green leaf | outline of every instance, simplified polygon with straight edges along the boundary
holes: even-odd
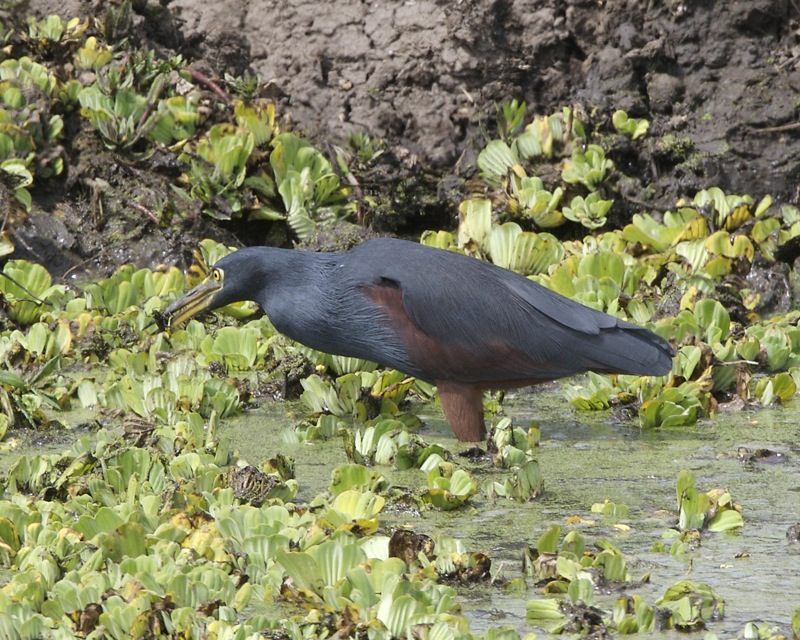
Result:
[[[514,261],[515,243],[518,236],[522,234],[522,230],[516,223],[508,222],[493,229],[489,237],[489,254],[493,262],[497,265],[510,270]]]
[[[706,333],[706,341],[710,344],[718,343],[727,339],[730,331],[730,316],[728,312],[719,301],[708,298],[697,301],[694,310],[694,316],[697,323]]]
[[[459,206],[459,217],[458,242],[459,246],[468,246],[474,243],[482,251],[488,251],[488,240],[492,226],[491,221],[492,208],[490,200],[486,199],[476,200],[467,198]]]
[[[536,548],[539,553],[556,553],[558,548],[558,542],[561,532],[559,525],[550,525],[546,531],[539,538]]]
[[[310,548],[308,553],[315,560],[321,581],[323,586],[333,586],[343,580],[348,573],[360,564],[366,561],[366,555],[358,545],[352,542],[347,543],[336,540],[329,540],[319,545]]]
[[[316,560],[307,552],[287,551],[279,550],[276,555],[277,562],[283,567],[286,574],[292,581],[293,585],[299,588],[304,588],[316,593],[320,592],[323,582]]]
[[[644,135],[649,130],[649,122],[644,119],[629,118],[626,112],[619,110],[612,115],[612,123],[617,131],[629,137],[633,140],[636,140]]]
[[[529,601],[526,605],[526,618],[528,622],[543,629],[549,633],[558,633],[566,627],[568,623],[566,616],[561,612],[559,601],[555,599],[549,598],[547,599],[538,599]]]
[[[743,527],[744,523],[742,516],[739,512],[734,509],[727,509],[718,512],[708,522],[707,527],[709,531],[716,532],[722,532]]]
[[[23,390],[28,388],[28,385],[22,377],[16,372],[3,369],[0,369],[0,384],[10,386],[17,389]]]
[[[511,168],[519,163],[519,158],[516,152],[502,140],[493,140],[481,151],[477,159],[478,168],[482,171],[487,180],[494,182],[499,182],[499,179],[505,177]]]
[[[385,594],[381,601],[376,614],[377,618],[385,625],[392,637],[398,638],[405,637],[410,637],[412,634],[411,628],[413,627],[418,609],[418,602],[409,594],[405,594],[395,598],[390,594]]]
[[[676,486],[677,494],[677,502],[679,507],[680,507],[683,497],[688,490],[696,488],[695,487],[696,478],[693,472],[687,469],[682,469],[679,473]]]

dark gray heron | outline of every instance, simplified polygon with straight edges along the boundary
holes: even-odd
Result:
[[[481,260],[403,240],[382,238],[369,240],[344,253],[318,253],[267,247],[249,247],[234,252],[215,263],[207,279],[165,309],[163,316],[171,326],[202,312],[240,301],[254,301],[262,307],[276,329],[296,341],[323,352],[375,361],[436,385],[445,416],[459,441],[479,441],[486,435],[482,400],[484,391],[524,387],[588,371],[659,376],[669,373],[675,353],[670,344],[653,332],[574,302],[520,275]]]

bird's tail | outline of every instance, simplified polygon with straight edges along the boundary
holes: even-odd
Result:
[[[620,321],[616,326],[600,330],[600,334],[586,341],[581,351],[585,360],[586,368],[601,373],[608,373],[661,376],[670,373],[675,351],[668,342],[648,329]]]

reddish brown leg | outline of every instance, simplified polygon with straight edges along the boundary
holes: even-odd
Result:
[[[483,440],[486,434],[483,413],[483,392],[480,387],[468,384],[445,381],[436,381],[445,417],[459,441],[476,442]]]

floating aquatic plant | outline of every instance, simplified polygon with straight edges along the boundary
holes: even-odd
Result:
[[[31,209],[32,199],[30,191],[36,177],[46,178],[63,172],[63,150],[59,145],[63,130],[64,123],[56,105],[58,91],[61,86],[55,76],[45,67],[26,57],[0,61],[0,172],[5,175],[5,182],[10,185],[17,202],[26,210]]]
[[[744,523],[740,510],[733,502],[729,493],[722,490],[713,490],[706,493],[699,492],[695,487],[695,475],[686,469],[679,474],[677,485],[678,504],[680,510],[678,526],[679,530],[684,531],[691,529],[707,529],[713,532],[720,532],[743,527]]]
[[[558,208],[563,195],[562,187],[557,187],[551,192],[545,188],[542,180],[536,176],[530,177],[526,175],[520,177],[515,175],[511,177],[512,196],[509,202],[509,210],[513,217],[519,216],[531,220],[537,228],[544,229],[558,226],[563,223],[565,215],[560,212]]]
[[[111,277],[89,285],[85,289],[88,309],[99,308],[112,315],[122,313],[132,306],[141,307],[148,313],[161,304],[161,297],[174,292],[183,292],[184,276],[175,266],[163,271],[155,271],[148,269],[136,269],[131,265],[123,265]]]
[[[333,380],[326,380],[315,374],[300,381],[305,391],[301,394],[301,401],[314,413],[329,413],[336,416],[352,416],[362,423],[368,420],[370,413],[400,418],[402,413],[398,407],[414,383],[413,379],[408,379],[401,373],[394,371],[369,371],[375,367],[369,362],[367,369],[339,376]],[[343,363],[339,362],[337,366],[341,367]]]
[[[629,137],[634,141],[642,137],[648,132],[650,122],[645,119],[638,119],[629,117],[625,111],[621,110],[616,110],[612,116],[612,122],[616,131]]]
[[[462,469],[454,469],[448,462],[437,465],[428,472],[428,489],[421,495],[422,501],[436,508],[449,511],[460,507],[477,491],[477,487],[469,473]]]
[[[299,238],[307,239],[315,229],[316,221],[335,214],[349,191],[341,185],[339,178],[333,171],[330,163],[320,152],[298,136],[290,133],[285,133],[278,136],[273,142],[273,150],[269,157],[278,191],[282,199],[286,218],[289,225]]]
[[[570,205],[562,208],[563,216],[567,219],[581,224],[585,227],[591,229],[596,229],[605,225],[607,220],[606,216],[613,203],[611,200],[604,200],[596,193],[591,193],[585,197],[580,196],[576,196],[571,200]]]
[[[257,329],[249,326],[237,327],[230,326],[221,328],[212,336],[207,336],[200,345],[199,364],[206,367],[215,362],[223,365],[228,372],[248,372],[253,369],[259,356],[258,339],[260,335]]]
[[[355,489],[374,492],[380,492],[388,488],[388,480],[378,472],[359,464],[349,464],[347,465],[341,465],[333,469],[331,474],[332,478],[329,490],[334,496],[345,491]]]
[[[671,586],[655,604],[668,609],[671,613],[668,622],[670,627],[682,631],[690,631],[704,628],[707,621],[718,620],[724,618],[724,602],[720,597],[709,585],[688,580],[684,580]]]
[[[586,580],[591,585],[597,584],[598,580],[618,582],[629,582],[630,578],[626,561],[620,550],[607,540],[599,538],[595,543],[596,551],[589,550],[584,536],[575,530],[568,532],[559,545],[562,530],[556,525],[551,525],[541,536],[535,548],[529,546],[524,553],[524,573],[545,585],[546,592],[555,593],[565,593],[571,583],[577,580]]]
[[[11,320],[21,325],[29,325],[37,322],[48,309],[50,302],[65,292],[65,286],[52,284],[52,278],[45,268],[38,264],[22,260],[11,260],[4,265],[3,272],[7,277],[0,276],[0,289],[8,305],[8,315]]]
[[[353,435],[345,434],[345,452],[350,460],[360,464],[396,465],[400,470],[415,467],[423,468],[430,458],[442,459],[443,456],[448,455],[440,445],[429,445],[408,430],[408,426],[401,420],[380,417],[373,420],[362,429],[357,429]]]
[[[570,159],[565,162],[562,172],[562,178],[566,183],[583,185],[591,192],[597,191],[606,178],[606,174],[614,169],[614,163],[605,157],[605,151],[598,145],[588,145],[585,150],[579,149],[573,151]]]

